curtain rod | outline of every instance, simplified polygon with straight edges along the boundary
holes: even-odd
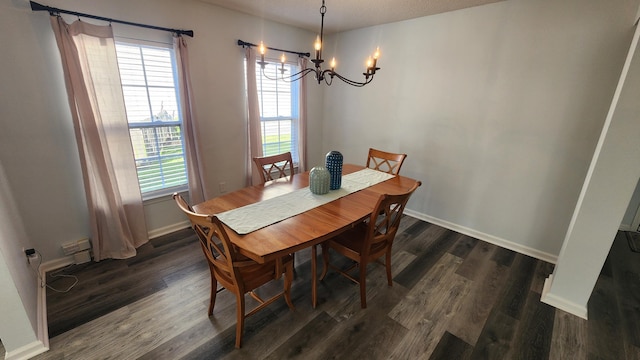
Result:
[[[284,50],[276,48],[270,47],[265,47],[268,49],[276,51],[289,53],[297,55],[300,57],[310,57],[310,53],[309,52],[305,53],[287,50]],[[238,40],[236,44],[243,47],[247,46],[250,47],[254,47],[258,46],[258,45],[240,40]]]
[[[191,37],[195,36],[193,30],[183,30],[167,28],[131,22],[119,20],[108,18],[87,14],[66,10],[64,10],[40,4],[33,1],[30,1],[32,11],[48,11],[51,15],[63,13],[81,17],[89,18],[128,25],[152,29],[157,30],[165,31],[174,33],[178,35],[182,35],[183,34]]]

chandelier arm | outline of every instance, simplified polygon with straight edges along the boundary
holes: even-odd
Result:
[[[286,81],[287,82],[291,82],[296,81],[307,75],[310,72],[314,72],[315,70],[311,68],[308,68],[287,76],[281,75],[280,80]],[[266,78],[273,81],[277,81],[278,79],[277,73],[275,78],[270,78],[265,71],[265,70],[264,66],[261,70],[262,75]]]
[[[365,82],[360,82],[349,79],[345,77],[334,71],[329,74],[333,77],[334,76],[336,77],[342,81],[350,85],[357,87],[362,87],[366,85],[372,81],[373,79],[373,75],[372,75],[365,77]],[[324,70],[327,71],[331,71],[329,70]]]
[[[276,73],[276,78],[272,78],[267,75],[267,73],[266,73],[264,68],[261,68],[262,75],[266,78],[273,81],[277,81],[277,75]]]
[[[315,72],[315,70],[311,68],[307,68],[289,76],[285,77],[284,76],[280,79],[286,82],[292,82],[300,80],[302,78],[308,74],[312,72]]]

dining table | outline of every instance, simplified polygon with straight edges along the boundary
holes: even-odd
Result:
[[[312,305],[315,309],[317,302],[317,245],[349,229],[370,216],[381,194],[394,194],[408,192],[417,181],[406,176],[395,175],[385,180],[286,218],[245,233],[239,233],[223,221],[222,222],[228,237],[239,253],[259,263],[268,262],[307,248],[311,248],[312,284]],[[276,202],[285,195],[309,187],[309,172],[307,171],[230,192],[194,205],[193,209],[199,213],[218,215],[265,201]],[[343,164],[343,176],[363,170],[364,166],[352,164]]]

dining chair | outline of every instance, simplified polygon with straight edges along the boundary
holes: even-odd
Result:
[[[282,178],[294,174],[293,164],[291,152],[287,152],[275,155],[259,157],[254,157],[253,160],[258,168],[263,183],[279,178]],[[294,263],[294,276],[295,274],[295,256],[293,252],[291,255]]]
[[[260,171],[259,172],[263,183],[272,180],[294,174],[293,164],[291,152],[284,153],[270,156],[254,157],[253,160]]]
[[[330,267],[331,268],[360,286],[361,307],[366,309],[366,282],[367,264],[377,261],[384,255],[388,285],[392,287],[391,260],[392,245],[395,237],[406,205],[413,192],[422,184],[419,180],[407,193],[397,194],[384,194],[380,196],[374,209],[368,221],[361,222],[347,231],[322,243],[323,269],[320,280],[324,279]],[[344,270],[330,263],[329,249],[351,259],[354,263]],[[356,267],[359,267],[359,274],[357,278],[348,273]]]
[[[256,262],[240,254],[236,251],[219,219],[214,215],[196,214],[183,197],[174,192],[173,197],[179,207],[188,217],[200,241],[201,247],[208,262],[211,275],[211,291],[208,315],[212,316],[216,298],[218,282],[225,288],[235,294],[237,319],[235,348],[241,348],[244,326],[244,320],[283,296],[290,309],[294,310],[290,292],[293,276],[293,263],[290,255],[262,264]],[[254,290],[271,281],[280,279],[284,272],[284,290],[264,301]],[[259,303],[254,309],[245,314],[245,296],[246,292]]]
[[[394,175],[400,174],[399,173],[402,165],[404,161],[408,154],[402,154],[392,153],[376,149],[370,148],[368,154],[366,166],[367,167]]]

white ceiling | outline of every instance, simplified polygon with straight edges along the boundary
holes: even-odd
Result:
[[[324,21],[325,33],[331,33],[415,18],[497,2],[502,0],[324,0],[327,9]],[[319,10],[322,4],[322,0],[198,0],[208,3],[249,14],[262,18],[306,29],[319,33],[321,16]]]

